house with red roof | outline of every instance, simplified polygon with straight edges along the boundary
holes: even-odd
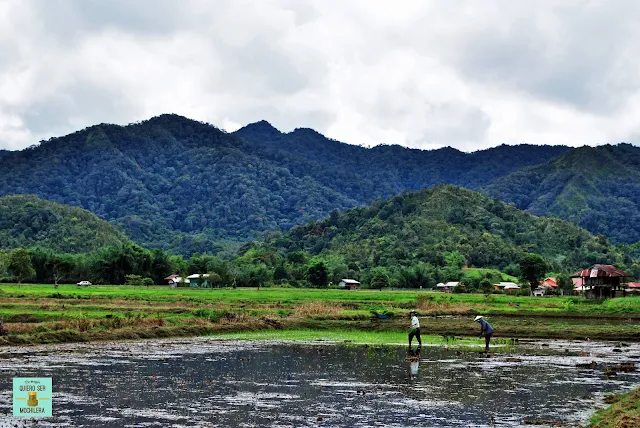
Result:
[[[629,292],[633,292],[640,293],[640,282],[628,282],[626,291]]]
[[[580,289],[586,297],[595,298],[600,298],[621,297],[625,295],[629,278],[633,276],[612,265],[595,264],[589,268],[583,270],[570,276],[580,280]]]

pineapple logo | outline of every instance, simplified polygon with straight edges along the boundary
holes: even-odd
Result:
[[[37,392],[28,392],[28,399],[27,404],[28,406],[33,407],[38,406],[38,401],[36,397],[37,396]]]
[[[39,418],[52,416],[52,378],[13,378],[13,416],[18,417],[22,417]]]

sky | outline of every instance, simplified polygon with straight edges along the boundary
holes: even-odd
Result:
[[[99,123],[127,124],[165,113],[174,113],[213,124],[229,132],[251,122],[266,120],[285,133],[299,127],[310,127],[336,140],[362,145],[397,144],[426,150],[446,146],[472,151],[503,144],[561,144],[574,146],[640,142],[640,4],[635,0],[535,0],[414,0],[389,1],[367,0],[174,0],[0,0],[0,149],[16,150]]]

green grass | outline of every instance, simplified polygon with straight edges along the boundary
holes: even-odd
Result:
[[[610,404],[607,408],[600,410],[591,418],[589,428],[634,428],[640,426],[640,388],[625,394],[621,394],[608,397],[606,402]]]
[[[112,339],[137,336],[154,337],[158,335],[209,334],[224,331],[286,330],[357,331],[360,338],[367,331],[387,332],[403,335],[408,322],[408,312],[417,308],[429,333],[447,336],[473,336],[477,327],[472,320],[477,313],[488,316],[501,338],[522,337],[640,340],[640,297],[634,297],[594,301],[576,297],[539,298],[503,295],[453,294],[414,290],[356,290],[271,288],[255,289],[172,289],[167,287],[101,286],[79,287],[65,284],[56,290],[50,285],[34,285],[0,284],[0,319],[4,320],[8,335],[0,338],[0,344]],[[371,323],[372,312],[395,314],[394,320]],[[76,332],[72,334],[58,334],[62,331]]]
[[[493,276],[500,276],[502,281],[509,281],[513,282],[518,283],[518,278],[504,273],[500,271],[495,269],[481,268],[466,268],[462,270],[464,279],[484,278],[487,274],[491,274]]]
[[[588,300],[578,297],[558,297],[536,298],[525,296],[466,294],[445,294],[438,292],[411,290],[356,290],[271,288],[253,289],[242,288],[234,289],[171,289],[167,287],[100,286],[80,287],[65,284],[56,290],[50,285],[32,285],[0,284],[0,299],[36,299],[115,300],[142,301],[148,304],[160,303],[227,304],[240,305],[247,304],[260,305],[275,304],[289,306],[312,300],[320,300],[330,302],[361,304],[366,311],[373,306],[393,306],[407,309],[415,304],[417,296],[424,296],[425,302],[442,306],[469,305],[479,310],[495,313],[503,312],[507,313],[528,311],[535,312],[613,313],[640,313],[640,297],[629,297],[602,301]]]
[[[272,330],[229,333],[213,336],[219,338],[229,340],[281,340],[307,342],[346,342],[356,344],[379,345],[393,345],[408,346],[406,331],[374,331],[352,330],[325,330],[303,329],[293,329],[291,330]],[[484,339],[465,337],[444,337],[440,335],[420,335],[424,346],[447,346],[452,348],[475,347],[484,348],[485,344]],[[492,341],[492,346],[504,347],[513,343],[510,339],[498,338]],[[413,339],[413,346],[417,346],[417,340]]]

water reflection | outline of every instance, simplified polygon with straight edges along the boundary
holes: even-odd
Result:
[[[421,346],[418,346],[414,351],[410,346],[408,349],[407,356],[406,360],[409,361],[409,376],[411,380],[415,380],[417,376],[419,367],[420,357]]]
[[[185,340],[65,347],[30,353],[6,354],[0,357],[0,417],[14,424],[24,423],[11,418],[11,378],[19,376],[51,376],[54,380],[54,418],[47,422],[60,425],[121,427],[127,426],[400,426],[503,427],[524,426],[523,419],[557,419],[567,427],[583,422],[599,403],[604,392],[632,386],[640,380],[638,373],[620,373],[616,379],[607,379],[600,370],[577,369],[576,363],[593,361],[604,362],[636,358],[640,351],[637,345],[625,348],[623,355],[601,350],[587,357],[533,354],[510,357],[497,354],[493,358],[477,352],[458,352],[428,347],[409,351],[403,347],[332,345],[273,344],[256,342],[226,343],[197,339]]]

